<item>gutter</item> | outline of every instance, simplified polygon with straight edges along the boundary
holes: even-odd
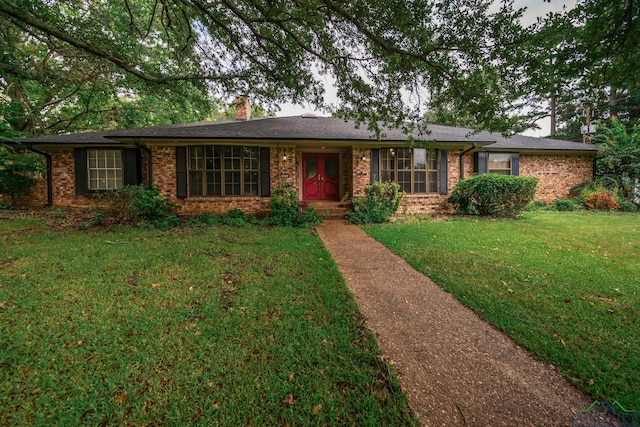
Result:
[[[143,144],[139,143],[139,138],[135,138],[134,142],[135,146],[144,151],[147,153],[147,175],[148,187],[151,188],[153,184],[152,183],[152,153],[150,149],[146,146]]]
[[[464,155],[469,152],[477,148],[477,144],[472,142],[472,146],[466,150],[463,151],[459,156],[459,161],[460,171],[459,176],[460,174],[460,180],[464,179]]]
[[[53,202],[52,175],[52,158],[50,154],[37,150],[33,148],[32,144],[28,144],[27,147],[32,152],[45,156],[46,162],[47,198],[47,202],[45,207],[51,207]]]

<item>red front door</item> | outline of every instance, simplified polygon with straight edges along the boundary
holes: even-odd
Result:
[[[303,200],[339,200],[339,153],[302,153],[303,171]]]

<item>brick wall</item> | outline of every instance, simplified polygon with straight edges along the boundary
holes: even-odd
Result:
[[[272,147],[270,150],[270,164],[271,186],[272,189],[277,188],[288,183],[292,189],[296,190],[299,196],[301,194],[301,190],[298,180],[299,175],[298,164],[300,160],[296,158],[296,151],[294,147],[278,148]],[[286,154],[286,160],[283,159]]]
[[[167,198],[173,203],[179,204],[180,199],[177,199],[176,164],[176,147],[172,146],[156,146],[151,147],[152,171],[152,184],[157,185],[160,192],[163,196]]]
[[[520,175],[524,176],[537,177],[539,181],[535,199],[550,203],[558,199],[566,198],[571,188],[593,178],[593,156],[561,155],[532,155],[522,154],[520,157]]]
[[[352,183],[350,190],[352,197],[356,198],[365,196],[365,188],[370,184],[371,180],[370,171],[371,167],[370,163],[371,159],[371,149],[364,149],[354,148],[350,159],[353,166],[351,175]],[[362,159],[364,155],[365,160]]]
[[[179,214],[192,215],[206,212],[223,213],[233,208],[239,208],[250,214],[262,215],[268,212],[269,197],[254,197],[194,198],[180,199],[176,198],[176,167],[175,146],[157,146],[150,149],[153,168],[153,182],[169,200],[179,206]],[[550,203],[557,199],[566,197],[570,188],[592,178],[593,157],[570,155],[539,155],[521,154],[520,159],[520,175],[537,177],[539,181],[536,199]],[[75,195],[74,158],[73,149],[52,149],[53,206],[60,207],[83,208],[97,205],[97,201],[91,197]],[[371,154],[369,149],[351,148],[344,151],[341,156],[342,188],[341,195],[347,192],[353,197],[364,197],[366,187],[370,181],[370,164]],[[272,147],[270,151],[270,173],[271,189],[276,188],[286,182],[300,195],[301,154],[293,147],[279,148]],[[446,195],[432,194],[405,195],[400,209],[400,213],[428,213],[447,209]],[[26,206],[35,207],[45,206],[47,199],[46,182],[43,177],[25,198]],[[459,163],[461,151],[448,151],[448,189],[450,193],[459,179]],[[473,156],[467,153],[464,157],[465,178],[473,175]],[[146,152],[142,152],[142,176],[146,179]]]
[[[95,198],[84,196],[77,196],[75,188],[75,177],[74,154],[73,149],[69,148],[54,150],[50,152],[52,160],[52,189],[53,195],[52,205],[56,207],[67,208],[86,208],[97,205]],[[46,179],[43,178],[42,182],[39,186],[38,207],[45,206],[47,201],[46,188]]]

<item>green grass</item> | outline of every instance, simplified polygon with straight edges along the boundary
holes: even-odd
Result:
[[[317,236],[305,230],[274,228],[201,228],[160,231],[125,228],[117,229],[55,232],[36,219],[0,221],[0,425],[8,425],[334,425],[416,425],[396,377],[382,360],[375,340],[366,327],[338,269]]]
[[[478,313],[542,359],[554,365],[572,382],[598,399],[617,400],[627,408],[640,409],[640,259],[640,214],[611,214],[532,212],[516,220],[498,220],[469,218],[408,224],[398,224],[365,228],[368,232]]]

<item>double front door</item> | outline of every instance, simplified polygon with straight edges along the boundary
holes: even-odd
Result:
[[[303,172],[303,196],[304,200],[339,200],[339,153],[302,153]]]

